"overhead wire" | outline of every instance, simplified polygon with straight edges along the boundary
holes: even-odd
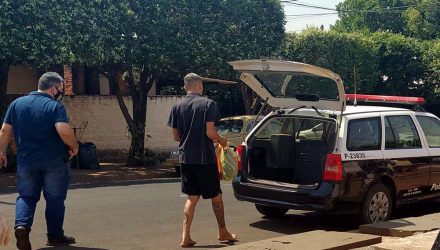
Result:
[[[301,14],[287,14],[286,17],[296,17],[311,16],[318,16],[327,15],[338,14],[337,12],[333,12],[331,13],[317,13]]]
[[[428,4],[406,5],[402,6],[397,6],[378,9],[362,10],[349,10],[339,9],[322,6],[315,5],[296,1],[294,0],[283,0],[280,2],[289,5],[306,8],[310,8],[324,10],[329,10],[339,12],[343,12],[347,13],[351,12],[360,13],[400,13],[404,11],[409,8],[416,7],[420,8],[422,7],[425,9],[421,9],[419,10],[426,11],[435,10],[440,8],[440,4],[436,3]]]
[[[285,17],[289,20],[302,20],[313,19],[320,18],[326,16],[335,15],[333,14],[324,14],[326,15],[316,16],[311,16],[295,17]]]

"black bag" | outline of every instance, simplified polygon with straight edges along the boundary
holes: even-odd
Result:
[[[72,159],[71,167],[77,169],[79,164],[79,169],[98,169],[100,168],[99,163],[99,161],[96,150],[96,146],[95,144],[91,142],[86,142],[88,143],[79,143],[79,148],[78,155]]]

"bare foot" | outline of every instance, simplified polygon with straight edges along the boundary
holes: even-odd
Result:
[[[182,240],[181,244],[179,245],[183,248],[187,247],[191,247],[195,245],[196,243],[197,242],[191,239],[187,239],[189,240]]]
[[[218,239],[220,241],[226,241],[233,242],[238,241],[238,238],[236,234],[232,234],[228,232],[223,233],[219,234]]]

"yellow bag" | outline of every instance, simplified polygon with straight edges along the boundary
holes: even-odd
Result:
[[[238,169],[238,155],[232,147],[226,147],[224,148],[220,145],[218,145],[216,149],[217,161],[220,178],[227,181],[231,180],[237,175]]]

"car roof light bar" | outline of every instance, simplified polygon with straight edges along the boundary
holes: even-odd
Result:
[[[359,102],[367,102],[388,103],[395,103],[406,104],[421,105],[425,103],[425,99],[422,97],[416,97],[394,96],[376,95],[354,94],[346,94],[346,100],[349,101],[354,101],[355,99]]]

